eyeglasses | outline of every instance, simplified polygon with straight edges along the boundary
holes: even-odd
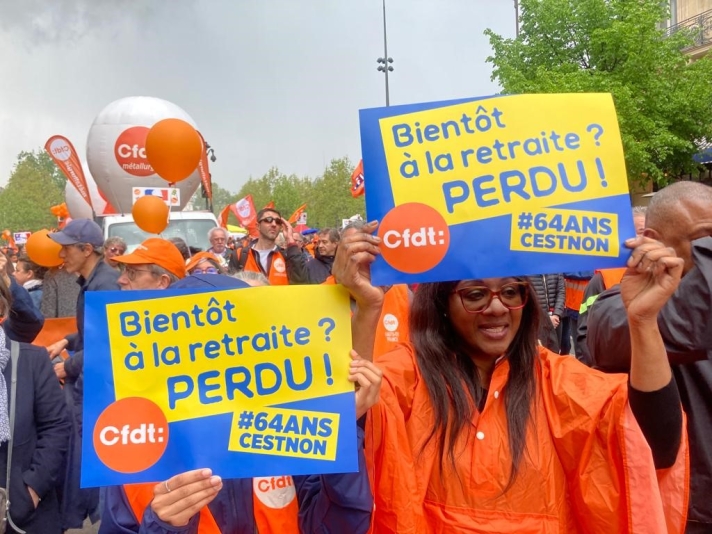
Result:
[[[273,217],[269,216],[257,221],[260,223],[265,222],[268,224],[276,223],[277,225],[282,224],[282,219],[278,217]]]
[[[135,281],[137,277],[138,273],[145,272],[149,273],[155,276],[156,274],[152,270],[148,269],[137,269],[129,267],[124,267],[123,272],[131,282]]]
[[[219,237],[213,237],[212,240],[214,242],[225,242],[226,240],[225,238]]]
[[[218,268],[213,267],[209,267],[204,269],[197,268],[193,270],[192,270],[190,274],[218,274],[219,272]]]
[[[108,249],[112,254],[121,255],[125,254],[125,250],[117,247],[112,247]]]
[[[493,298],[497,297],[504,306],[510,310],[515,310],[523,308],[527,304],[529,294],[527,290],[528,284],[525,282],[513,282],[502,286],[498,291],[494,291],[485,286],[469,286],[455,291],[459,296],[463,306],[468,313],[480,313],[486,310],[492,302]]]

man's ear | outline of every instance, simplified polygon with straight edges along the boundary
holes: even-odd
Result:
[[[661,237],[659,233],[654,229],[650,228],[645,228],[642,235],[645,237],[651,238],[656,240],[661,241]]]
[[[165,274],[160,275],[160,279],[159,283],[160,289],[166,289],[170,286],[171,282],[170,277]]]

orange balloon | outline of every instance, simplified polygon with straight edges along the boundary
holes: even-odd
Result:
[[[64,262],[59,256],[61,249],[60,245],[48,237],[49,231],[44,229],[39,231],[32,233],[26,241],[25,249],[30,259],[37,264],[44,267],[55,267],[60,265]]]
[[[170,209],[162,199],[158,197],[149,195],[139,198],[134,204],[132,210],[134,221],[139,228],[149,233],[159,234],[167,227],[168,223]]]
[[[158,175],[170,183],[178,182],[187,178],[195,171],[201,158],[204,148],[199,134],[191,125],[181,119],[165,119],[156,123],[148,132],[145,143],[146,158]]]

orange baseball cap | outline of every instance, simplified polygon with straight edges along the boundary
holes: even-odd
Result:
[[[165,269],[180,279],[184,278],[186,274],[185,262],[178,248],[171,242],[167,240],[159,238],[148,238],[129,254],[113,257],[111,261],[127,264],[155,264]]]
[[[187,273],[196,268],[198,264],[205,260],[211,260],[219,265],[219,261],[213,253],[205,251],[201,251],[193,255],[190,259],[186,265]]]

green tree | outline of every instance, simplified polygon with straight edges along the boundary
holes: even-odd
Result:
[[[289,217],[301,204],[308,201],[313,185],[309,178],[300,178],[293,174],[288,176],[282,173],[276,168],[271,168],[264,176],[258,179],[250,179],[243,186],[237,195],[238,199],[251,193],[255,207],[258,211],[273,200],[276,209],[285,217]]]
[[[236,201],[237,199],[235,194],[224,188],[215,182],[212,183],[213,203],[213,211],[216,215],[219,214],[222,209],[229,204]]]
[[[348,158],[333,159],[322,175],[313,180],[307,177],[300,178],[295,175],[285,175],[276,168],[272,168],[259,179],[250,178],[235,196],[235,201],[251,193],[256,210],[260,209],[273,200],[276,207],[285,217],[289,217],[300,205],[307,202],[308,225],[316,228],[339,225],[342,219],[358,213],[364,215],[364,197],[352,198],[350,192],[350,177],[353,170],[353,165]]]
[[[632,185],[652,179],[661,186],[678,176],[692,172],[696,166],[692,159],[696,151],[695,141],[710,137],[712,130],[712,57],[693,62],[683,52],[696,36],[690,32],[677,32],[669,36],[661,28],[668,15],[667,3],[650,0],[521,0],[520,37],[508,39],[486,30],[494,53],[487,61],[493,64],[492,79],[500,84],[506,94],[547,93],[610,92],[615,100],[625,154],[629,181]]]
[[[340,227],[341,220],[356,214],[365,215],[365,204],[363,195],[354,199],[350,194],[351,183],[350,179],[354,166],[347,157],[333,159],[324,173],[313,182],[313,193],[309,199],[308,216],[309,226],[317,228],[324,227]]]
[[[15,231],[34,231],[44,228],[56,227],[57,219],[50,211],[51,206],[64,202],[64,190],[66,183],[66,179],[62,173],[56,166],[47,153],[42,150],[34,152],[21,152],[12,172],[7,185],[0,194],[0,228]]]

